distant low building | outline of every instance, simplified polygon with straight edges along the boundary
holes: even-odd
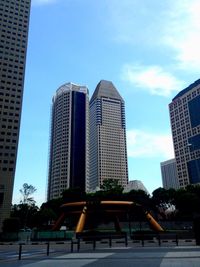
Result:
[[[130,192],[132,190],[142,190],[148,194],[149,196],[149,193],[145,186],[143,184],[140,180],[132,180],[131,182],[130,180],[124,189],[124,191],[122,192],[126,193]]]
[[[175,188],[173,189],[178,189],[179,187],[177,172],[176,161],[175,159],[171,159],[160,163],[161,169],[162,179],[163,187],[166,189]]]

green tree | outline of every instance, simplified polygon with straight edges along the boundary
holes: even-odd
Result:
[[[18,218],[10,217],[12,218],[8,218],[3,221],[3,232],[18,232],[20,227],[20,219]]]
[[[193,219],[194,214],[200,212],[200,199],[199,195],[198,195],[193,192],[188,191],[187,188],[185,189],[181,189],[177,190],[175,198],[175,205],[178,211],[178,212],[177,216],[181,219]]]
[[[35,201],[33,197],[30,196],[36,191],[36,188],[32,185],[30,185],[26,183],[24,183],[22,187],[19,191],[21,194],[22,195],[22,199],[18,205],[13,205],[11,213],[12,218],[13,217],[18,217],[20,220],[21,227],[27,228],[25,227],[29,226],[30,228],[31,223],[31,219],[33,215],[37,212],[38,208],[35,204]]]
[[[86,195],[85,190],[84,192],[81,188],[77,187],[73,187],[75,188],[69,188],[63,191],[62,196],[63,202],[66,203],[78,201],[84,201],[86,199]]]
[[[47,229],[50,223],[58,218],[57,217],[56,213],[50,208],[42,206],[44,207],[42,208],[34,215],[32,219],[34,224],[34,226],[36,226],[41,229]]]
[[[35,199],[34,201],[33,197],[29,197],[37,190],[33,185],[30,185],[26,183],[24,183],[22,188],[19,190],[22,195],[22,199],[21,202],[22,204],[26,204],[30,205],[35,204]]]
[[[100,186],[101,190],[106,191],[111,191],[115,192],[120,193],[122,194],[123,188],[120,184],[119,186],[119,180],[115,179],[104,179],[103,182],[104,183]]]

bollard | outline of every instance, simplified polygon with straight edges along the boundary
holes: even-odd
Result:
[[[47,244],[47,256],[49,256],[50,243],[48,241]]]
[[[78,238],[77,246],[77,250],[79,253],[80,249],[80,238]]]
[[[71,239],[71,253],[73,253],[73,239]]]
[[[159,233],[158,236],[158,245],[161,246],[161,238]]]
[[[128,244],[127,233],[126,235],[125,233],[125,245],[127,248]]]
[[[113,237],[109,236],[109,247],[112,247],[112,238]]]
[[[178,235],[176,233],[176,244],[178,247]]]
[[[143,232],[141,238],[142,238],[141,242],[142,240],[142,247],[144,247],[144,235]]]
[[[96,248],[96,241],[94,237],[93,242],[93,250],[97,249]]]
[[[22,244],[19,244],[19,253],[18,260],[21,260],[22,246]]]

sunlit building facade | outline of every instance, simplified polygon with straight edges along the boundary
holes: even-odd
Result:
[[[86,190],[89,172],[88,159],[89,156],[88,151],[89,132],[88,123],[88,116],[89,96],[87,87],[71,83],[67,83],[58,88],[52,102],[51,127],[50,147],[49,164],[48,187],[47,198],[48,200],[60,197],[63,191],[69,188],[76,188],[78,187],[85,191]]]
[[[129,191],[136,190],[136,191],[140,190],[144,191],[147,195],[150,195],[148,191],[142,182],[143,181],[137,180],[133,180],[129,181],[127,185],[125,187],[123,192],[126,193],[131,192]]]
[[[31,0],[0,0],[0,230],[1,232],[2,223],[4,219],[10,216],[12,198],[15,172],[17,156],[19,134],[23,94],[25,70],[26,56],[28,36],[29,21]]]
[[[177,171],[179,186],[184,188],[189,184],[196,184],[200,183],[200,80],[198,80],[177,94],[169,105],[170,117],[174,149],[177,168]]]
[[[115,87],[112,82],[103,80],[101,80],[98,84],[94,92],[90,101],[90,165],[90,176],[89,190],[92,191],[100,187],[105,179],[114,179],[118,180],[118,183],[124,187],[127,185],[128,181],[127,155],[126,140],[125,107],[124,101]]]
[[[176,161],[175,159],[171,159],[160,163],[161,171],[162,178],[163,188],[168,189],[172,188],[174,189],[178,189],[179,187],[179,185],[177,175]]]

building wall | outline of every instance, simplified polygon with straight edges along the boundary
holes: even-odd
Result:
[[[128,182],[127,156],[126,147],[126,135],[125,120],[124,103],[121,98],[117,97],[107,97],[106,92],[104,97],[100,92],[95,98],[93,96],[90,105],[90,190],[95,190],[96,187],[100,187],[105,179],[117,179],[122,186],[124,187]],[[115,90],[110,86],[108,86],[108,90]],[[107,90],[103,87],[102,92]],[[104,86],[108,85],[105,82]]]
[[[88,91],[86,87],[75,85],[71,83],[67,83],[59,88],[53,98],[52,109],[51,131],[50,144],[49,166],[48,189],[48,200],[51,199],[60,197],[65,189],[72,187],[80,187],[85,191],[88,172],[88,146],[87,142],[88,128]]]
[[[31,0],[23,0],[0,0],[0,215],[0,231],[4,219],[10,215],[12,197],[17,155],[18,144],[20,124],[22,104],[24,81],[27,44]]]
[[[100,113],[101,107],[101,101],[97,100],[90,103],[90,107],[89,124],[90,125],[89,132],[90,139],[89,140],[89,150],[90,154],[89,163],[89,180],[88,184],[87,191],[95,190],[98,185],[99,185],[98,181],[99,173],[99,153],[98,155],[99,148],[99,125],[101,121],[100,119],[101,115]]]
[[[184,187],[190,184],[195,184],[200,182],[200,149],[199,151],[200,145],[200,106],[199,107],[200,101],[200,80],[198,80],[189,86],[185,89],[180,92],[172,101],[169,105],[172,134],[174,146],[175,156],[177,167],[178,179],[180,187]]]
[[[72,104],[71,127],[71,149],[70,160],[70,187],[78,187],[85,188],[86,159],[86,145],[85,147],[86,139],[86,107],[85,94],[78,92],[74,92],[73,90],[72,95]]]
[[[178,179],[177,174],[176,161],[175,159],[171,159],[164,162],[161,162],[161,169],[162,179],[163,187],[166,189],[175,188],[173,189],[178,189],[179,187]]]

